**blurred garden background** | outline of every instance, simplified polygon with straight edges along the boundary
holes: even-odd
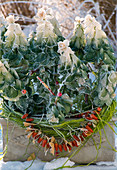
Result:
[[[107,34],[115,50],[116,50],[117,40],[117,0],[58,0],[37,0],[33,1],[29,0],[22,1],[16,0],[12,1],[8,0],[0,0],[0,13],[6,17],[11,14],[13,14],[17,17],[19,18],[17,22],[21,24],[23,29],[25,29],[31,27],[31,29],[34,29],[34,24],[35,26],[36,22],[33,18],[37,11],[37,7],[47,6],[51,7],[62,28],[62,29],[64,36],[69,38],[72,34],[73,26],[74,21],[76,16],[84,17],[88,13],[96,17],[96,18],[102,25],[103,29]]]

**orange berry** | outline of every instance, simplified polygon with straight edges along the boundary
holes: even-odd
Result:
[[[27,113],[25,114],[20,118],[24,119],[29,116],[28,115]]]
[[[44,139],[40,137],[38,140],[38,143],[42,143],[40,142]]]
[[[28,118],[27,117],[26,122],[30,122],[34,120],[33,118]]]
[[[32,137],[34,138],[38,133],[37,132],[33,132]]]
[[[62,145],[60,144],[59,143],[58,147],[60,151],[61,153],[62,151]]]
[[[78,141],[80,141],[78,137],[75,135],[73,135],[74,139]]]
[[[55,150],[58,151],[58,143],[55,143],[54,146],[55,146]]]
[[[69,145],[67,145],[70,151],[71,150],[72,150],[71,146]]]
[[[84,141],[84,139],[80,134],[80,137],[81,141]]]
[[[87,137],[86,133],[84,132],[82,133],[83,137]]]
[[[93,130],[87,125],[86,124],[86,129],[91,132],[93,133]]]
[[[22,90],[22,94],[26,94],[27,91],[24,89]]]
[[[97,111],[101,112],[99,111],[103,110],[99,107],[97,109]]]
[[[67,151],[67,147],[66,147],[65,143],[63,144],[63,148],[66,152]]]
[[[47,145],[47,140],[48,139],[42,141],[42,147],[45,147],[46,143]]]
[[[93,114],[92,114],[89,116],[93,119],[98,120],[98,118]]]
[[[47,148],[50,148],[50,146],[48,142],[47,144]]]
[[[75,145],[74,141],[71,141],[72,146],[74,147]]]
[[[76,140],[72,141],[72,146],[74,146],[78,147],[78,145],[76,141],[74,141]]]

